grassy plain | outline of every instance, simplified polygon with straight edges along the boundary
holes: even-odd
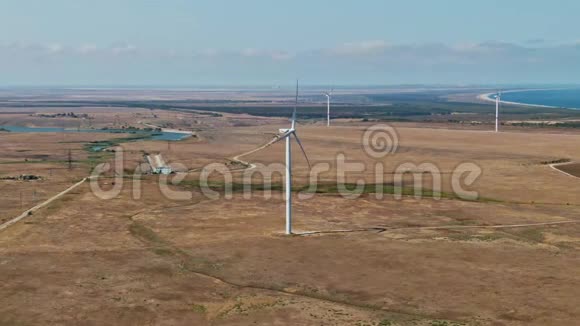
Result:
[[[138,126],[140,121],[196,131],[197,136],[178,142],[139,141],[120,144],[125,154],[124,185],[119,196],[109,200],[97,199],[87,183],[0,233],[0,324],[241,325],[573,325],[580,317],[578,305],[580,265],[580,191],[578,180],[550,168],[549,163],[560,160],[580,161],[577,151],[580,135],[573,130],[513,128],[499,134],[449,123],[394,123],[400,145],[395,153],[378,160],[368,156],[360,144],[364,133],[374,123],[344,120],[330,129],[317,122],[301,123],[298,133],[314,166],[328,162],[330,169],[319,176],[323,185],[313,197],[305,200],[295,191],[295,236],[284,236],[284,203],[280,189],[281,174],[272,173],[272,197],[257,189],[249,199],[236,187],[231,199],[206,197],[199,188],[200,170],[211,162],[228,164],[236,184],[243,184],[245,170],[231,159],[270,141],[278,129],[288,125],[285,119],[228,114],[212,115],[178,111],[130,109],[93,108],[92,114],[102,116],[101,127],[121,123]],[[12,203],[19,192],[37,188],[40,201],[89,173],[89,153],[83,149],[86,143],[120,136],[108,134],[67,134],[65,143],[57,135],[0,133],[2,160],[0,176],[28,173],[46,176],[42,181],[0,181],[2,218],[18,214],[20,206]],[[479,192],[477,200],[404,196],[398,201],[390,194],[395,170],[404,163],[418,164],[432,162],[442,173],[442,193],[452,193],[451,174],[459,163],[472,162],[481,168],[482,175],[465,190]],[[337,180],[337,155],[343,153],[348,162],[360,162],[365,171],[347,173],[345,179],[352,187],[357,181],[376,184],[375,166],[383,165],[382,182],[387,193],[381,200],[371,189],[356,198],[344,198],[331,187]],[[182,173],[169,177],[169,182],[160,181],[158,176],[140,176],[140,198],[133,187],[131,175],[146,153],[161,153],[170,164],[181,164]],[[283,161],[283,143],[279,143],[239,159],[259,165],[250,181],[260,183],[260,173],[274,172]],[[308,185],[308,166],[294,146],[295,188]],[[68,171],[66,150],[71,146],[79,155],[75,168]],[[161,189],[160,183],[186,197],[171,200]],[[14,119],[25,119],[27,124],[42,125],[46,119],[9,115]],[[104,188],[111,187],[113,172],[98,180]],[[425,189],[432,189],[432,177],[422,173]],[[221,176],[215,173],[210,179],[218,186],[224,184]],[[405,188],[413,183],[410,175],[405,176]]]

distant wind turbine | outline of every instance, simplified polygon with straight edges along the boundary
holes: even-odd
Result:
[[[498,132],[499,130],[499,110],[501,99],[501,91],[498,91],[497,95],[496,93],[496,107],[495,126],[495,132]]]
[[[291,125],[290,129],[279,129],[280,135],[277,140],[272,143],[275,143],[285,139],[286,141],[286,148],[285,155],[286,159],[285,174],[285,189],[286,211],[286,234],[288,235],[292,234],[292,165],[291,142],[292,135],[301,149],[310,167],[310,162],[302,145],[296,133],[296,113],[298,101],[298,82],[297,80],[296,89],[296,93],[295,104],[292,116]]]
[[[331,126],[330,125],[330,106],[331,98],[333,93],[333,89],[331,88],[329,92],[324,92],[323,95],[325,95],[327,98],[327,127]]]

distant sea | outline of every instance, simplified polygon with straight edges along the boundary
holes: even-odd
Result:
[[[580,89],[562,89],[558,90],[541,90],[519,91],[507,92],[502,94],[502,101],[537,105],[541,105],[564,108],[576,109],[580,109]]]

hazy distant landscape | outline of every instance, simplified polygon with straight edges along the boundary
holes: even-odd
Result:
[[[245,89],[209,90],[117,90],[56,90],[32,91],[36,95],[32,98],[5,90],[1,92],[0,103],[6,112],[11,108],[62,108],[95,107],[139,108],[175,111],[207,111],[217,113],[246,114],[257,116],[289,117],[292,104],[291,92],[264,89],[250,90]],[[334,96],[333,118],[338,119],[349,119],[371,121],[401,121],[459,123],[490,123],[494,117],[493,103],[479,101],[476,96],[491,91],[485,88],[455,88],[437,89],[407,87],[398,88],[394,87],[355,88],[337,89]],[[580,117],[580,112],[562,108],[549,108],[504,104],[502,108],[502,115],[508,120],[515,120],[517,124],[527,120],[562,120],[561,127],[577,127],[574,123],[564,121]],[[326,105],[321,95],[324,89],[311,87],[305,89],[299,104],[300,119],[313,120],[321,120],[326,118]],[[506,92],[504,101],[519,100],[511,97],[520,92]],[[50,96],[41,96],[45,92],[50,92]]]

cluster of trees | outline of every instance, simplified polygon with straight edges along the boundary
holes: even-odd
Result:
[[[62,113],[48,114],[44,113],[32,115],[30,116],[34,116],[48,118],[66,118],[87,119],[92,119],[89,115],[84,113],[66,112],[67,113]]]

